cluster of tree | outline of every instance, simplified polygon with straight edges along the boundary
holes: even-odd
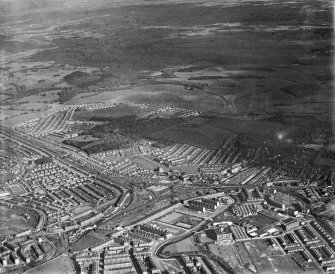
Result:
[[[177,126],[184,123],[184,119],[180,118],[176,118],[166,119],[162,118],[144,119],[139,119],[135,116],[122,116],[124,117],[112,118],[107,118],[105,119],[100,117],[98,118],[92,117],[92,121],[108,121],[108,123],[106,124],[96,126],[86,131],[85,134],[89,134],[99,138],[106,135],[106,134],[116,132],[122,135],[134,137],[134,138],[138,137],[142,138],[154,132],[165,129],[170,127]]]
[[[73,146],[79,149],[83,149],[81,148],[88,144],[91,142],[86,141],[88,142],[80,142],[69,139],[68,140],[64,140],[63,143],[67,145]]]
[[[152,144],[152,147],[154,147],[162,149],[166,147],[174,144],[175,143],[169,140],[161,140],[159,141],[158,141]]]
[[[59,93],[58,91],[59,99],[59,103],[62,104],[70,100],[76,95],[81,92],[79,90],[79,89],[75,87],[70,87],[62,89]]]
[[[134,142],[132,138],[114,133],[106,135],[102,135],[98,134],[100,138],[100,140],[88,141],[81,142],[76,140],[70,139],[64,141],[65,144],[73,146],[84,151],[88,154],[103,152],[103,151],[119,149],[126,148],[133,146]]]
[[[98,153],[101,152],[111,150],[115,150],[125,148],[127,148],[131,146],[130,144],[132,143],[128,142],[106,142],[108,141],[101,143],[84,148],[83,151],[84,151],[88,154]]]

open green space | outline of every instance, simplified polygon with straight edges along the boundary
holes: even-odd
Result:
[[[166,253],[185,252],[192,251],[197,251],[198,249],[195,244],[193,237],[194,236],[187,238],[176,243],[171,244],[165,247],[163,251],[161,252]]]
[[[258,214],[254,216],[250,216],[242,219],[242,221],[244,221],[253,225],[259,228],[267,226],[275,223],[277,221],[275,220],[260,214]]]
[[[46,274],[44,273],[53,274],[75,274],[76,272],[71,260],[68,256],[62,255],[41,265],[26,272],[24,273],[31,274]]]
[[[36,225],[37,221],[35,216],[31,215],[28,213],[22,214],[25,213],[19,210],[9,208],[2,206],[0,206],[0,237],[4,237],[8,235],[12,235],[32,228]]]
[[[100,237],[99,238],[95,235],[91,233],[88,233],[82,237],[70,247],[70,248],[72,252],[81,251],[96,244],[102,243],[105,239]]]
[[[315,266],[313,268],[305,270],[301,269],[299,265],[295,262],[293,260],[290,256],[276,256],[272,257],[266,257],[255,260],[254,259],[254,263],[256,267],[260,274],[295,274],[300,273],[313,274],[322,273],[322,271]]]

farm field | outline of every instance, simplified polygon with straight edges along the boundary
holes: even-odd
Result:
[[[308,5],[316,6],[312,10],[305,7],[306,3],[300,0],[293,3],[281,2],[272,10],[273,0],[267,6],[252,2],[211,1],[205,5],[197,5],[197,1],[169,1],[162,5],[150,0],[136,5],[129,1],[111,4],[105,0],[99,0],[99,4],[85,3],[90,15],[83,13],[78,4],[67,8],[66,16],[57,4],[51,3],[41,8],[40,16],[30,17],[24,24],[5,7],[3,12],[4,22],[8,20],[10,24],[0,25],[4,35],[3,48],[9,52],[0,64],[7,69],[1,75],[3,85],[0,94],[11,106],[1,118],[10,124],[44,113],[50,107],[55,108],[58,104],[80,104],[100,102],[129,102],[176,106],[194,109],[206,115],[233,117],[262,117],[266,120],[283,115],[316,115],[317,119],[325,119],[330,111],[331,79],[330,47],[332,39],[332,14],[328,4],[314,0],[309,1]],[[131,110],[121,109],[113,113],[106,111],[101,115],[111,117],[132,114]],[[250,126],[237,123],[237,131],[248,132],[258,123],[252,122]],[[260,134],[269,134],[278,128],[267,125],[260,129]],[[51,6],[54,11],[46,21],[43,15]],[[136,25],[128,14],[136,10]],[[95,18],[94,24],[88,24],[91,15]],[[269,18],[276,18],[274,25],[269,23]],[[83,18],[74,25],[73,18]],[[162,113],[155,116],[168,117],[168,113]],[[31,8],[20,10],[26,15]],[[41,26],[35,30],[36,22]],[[228,125],[222,129],[233,129]]]

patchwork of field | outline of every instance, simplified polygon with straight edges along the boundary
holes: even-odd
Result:
[[[281,115],[324,115],[330,113],[330,100],[332,85],[331,61],[333,34],[332,10],[329,2],[316,0],[287,2],[268,1],[265,6],[262,1],[214,1],[198,4],[199,1],[168,1],[163,4],[156,1],[146,1],[142,3],[98,0],[99,4],[85,3],[85,11],[76,3],[66,6],[66,12],[54,3],[43,4],[38,16],[28,16],[24,22],[14,12],[28,13],[30,9],[8,8],[8,13],[2,11],[3,17],[0,26],[2,32],[1,49],[6,51],[6,58],[1,59],[1,98],[11,105],[11,109],[5,109],[7,122],[12,124],[12,118],[25,119],[24,115],[35,112],[42,114],[50,107],[55,107],[54,102],[77,104],[111,101],[118,102],[124,101],[184,107],[197,110],[207,115],[251,116],[264,118]],[[49,6],[54,10],[46,18],[42,13],[48,11]],[[163,111],[157,116],[168,117]],[[30,103],[20,105],[25,100]],[[10,1],[5,1],[6,5],[10,5]]]

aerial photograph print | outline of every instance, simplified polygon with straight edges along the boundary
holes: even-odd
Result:
[[[0,0],[0,273],[27,274],[335,274],[335,0]]]

